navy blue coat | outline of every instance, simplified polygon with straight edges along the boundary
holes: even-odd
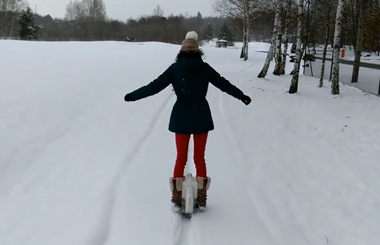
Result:
[[[200,56],[189,56],[181,57],[178,61],[174,63],[156,79],[147,85],[136,90],[129,94],[131,101],[134,101],[151,96],[161,91],[172,83],[177,99],[172,110],[169,125],[169,131],[181,134],[199,134],[207,132],[214,129],[213,121],[209,105],[206,98],[209,82],[222,91],[240,100],[244,95],[242,91],[233,85],[212,68],[209,64],[205,63]]]

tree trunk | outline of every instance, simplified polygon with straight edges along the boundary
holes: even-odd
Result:
[[[10,29],[9,38],[12,39],[13,32],[14,22],[14,17],[12,17],[11,25]]]
[[[358,27],[357,38],[355,52],[355,56],[353,70],[352,76],[351,83],[356,83],[358,82],[359,70],[360,66],[361,54],[363,46],[363,39],[365,20],[365,12],[366,0],[360,0],[359,20]]]
[[[265,78],[265,77],[267,74],[270,64],[271,61],[273,57],[274,47],[274,43],[272,42],[270,47],[265,61],[264,66],[258,76],[258,78]]]
[[[280,74],[283,75],[285,74],[286,62],[288,50],[288,31],[290,19],[289,18],[289,14],[291,10],[291,6],[292,2],[289,0],[287,2],[286,17],[284,35],[284,47],[283,56],[280,68]]]
[[[246,33],[245,20],[243,17],[243,44],[240,56],[240,58],[244,58],[245,47],[246,43],[245,41]]]
[[[245,40],[246,45],[245,43],[244,55],[244,61],[248,60],[249,43],[249,29],[248,24],[247,22],[245,34],[246,35]]]
[[[327,49],[329,41],[330,31],[330,15],[331,7],[329,6],[325,13],[325,40],[323,52],[322,61],[321,72],[319,86],[317,87],[323,87],[324,76],[325,72],[325,67],[326,61]]]
[[[260,78],[265,78],[267,74],[270,64],[271,60],[273,59],[273,55],[274,51],[273,51],[275,43],[275,38],[276,40],[278,28],[277,27],[280,16],[279,15],[280,11],[277,10],[278,8],[279,10],[281,5],[279,0],[276,7],[276,12],[274,23],[273,35],[271,41],[271,45],[269,50],[263,67],[261,71],[258,76]]]
[[[250,10],[249,6],[250,2],[248,1],[245,2],[244,11],[245,12],[244,15],[243,22],[244,22],[243,26],[244,30],[244,61],[248,60],[249,41],[249,37],[250,19]]]
[[[296,58],[293,71],[291,83],[289,91],[290,94],[296,93],[298,90],[298,86],[299,74],[302,52],[301,48],[302,44],[301,37],[302,33],[302,29],[303,9],[303,0],[298,0],[298,13],[297,20],[298,18],[297,29],[297,43],[296,54]]]
[[[341,26],[343,9],[345,0],[339,0],[336,15],[335,31],[334,40],[334,46],[333,65],[332,78],[331,93],[335,95],[335,94],[339,94],[339,76],[340,46]]]
[[[244,60],[244,61],[248,59],[247,54],[248,56],[248,39],[247,26],[246,17],[244,17],[243,20],[243,46],[241,52],[240,58],[243,58]]]
[[[244,53],[245,47],[244,42],[243,40],[243,44],[240,56],[240,58],[244,58]]]
[[[278,13],[279,19],[278,17],[277,30],[276,48],[275,57],[275,68],[273,72],[274,75],[281,75],[280,71],[281,67],[282,59],[282,20],[281,15],[283,8],[283,2],[281,1],[278,2],[282,2],[280,8],[275,8],[277,9],[275,10],[280,12],[275,14],[277,15]]]

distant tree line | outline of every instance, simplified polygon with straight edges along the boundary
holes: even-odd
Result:
[[[66,8],[66,14],[64,19],[53,18],[49,15],[45,16],[34,14],[34,19],[36,24],[41,27],[38,33],[38,39],[48,41],[83,41],[112,40],[123,41],[127,40],[142,41],[158,41],[178,44],[182,41],[186,32],[190,30],[197,31],[201,39],[211,40],[213,38],[219,38],[222,28],[227,28],[229,41],[241,41],[243,38],[243,33],[236,18],[223,16],[219,17],[203,17],[200,12],[195,16],[190,16],[187,14],[164,16],[163,10],[158,6],[152,11],[152,15],[122,21],[108,18],[106,12],[106,7],[102,0],[82,0],[80,1],[69,2]],[[27,7],[27,3],[22,0],[0,0],[0,20],[0,38],[7,38],[18,39],[20,27],[17,22],[18,18]],[[273,16],[268,16],[257,21],[251,28],[251,33],[249,40],[253,40],[262,41],[270,39],[272,26],[272,21],[267,22]]]
[[[183,39],[184,33],[190,30],[197,31],[201,39],[224,38],[231,42],[236,41],[244,43],[241,57],[246,60],[248,56],[248,50],[247,41],[261,41],[272,42],[274,30],[281,34],[280,41],[295,43],[296,41],[298,6],[296,0],[215,0],[214,9],[220,13],[220,17],[203,17],[200,11],[195,17],[188,14],[174,15],[164,15],[164,11],[158,6],[153,10],[151,15],[124,21],[112,19],[107,16],[106,7],[103,0],[74,0],[67,4],[65,18],[61,19],[33,14],[35,25],[41,27],[34,39],[49,41],[91,41],[102,40],[133,41],[158,41],[179,44]],[[362,49],[369,52],[380,52],[380,0],[345,0],[341,25],[341,32],[340,41],[341,45],[347,45],[355,49],[358,35],[361,4],[364,4]],[[323,44],[327,41],[332,46],[334,42],[334,31],[336,11],[338,4],[338,0],[304,0],[303,5],[301,40],[309,45]],[[25,0],[0,0],[0,38],[6,38],[19,39],[21,26],[18,19],[28,5]],[[279,14],[280,26],[274,29],[276,10]]]

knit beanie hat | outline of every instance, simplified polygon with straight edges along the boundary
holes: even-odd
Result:
[[[188,52],[198,52],[199,50],[199,45],[197,41],[198,39],[198,35],[195,31],[191,31],[187,33],[184,40],[183,40],[181,48],[181,51]]]

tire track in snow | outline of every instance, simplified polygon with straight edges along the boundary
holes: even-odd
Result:
[[[189,243],[185,243],[188,241],[188,234],[186,231],[187,226],[184,222],[184,217],[180,216],[177,220],[176,224],[175,225],[176,228],[174,234],[173,244],[176,245],[185,245]]]
[[[230,122],[226,116],[226,113],[223,106],[223,98],[224,94],[219,92],[219,100],[218,107],[219,113],[224,121],[223,126],[224,124],[224,129],[230,142],[233,144],[234,148],[238,150],[238,152],[234,152],[237,158],[238,163],[242,166],[243,170],[245,169],[246,165],[244,160],[249,159],[250,155],[246,152],[242,146],[239,141],[237,141],[232,132]],[[252,204],[257,217],[259,218],[258,222],[260,222],[262,228],[263,226],[264,231],[270,235],[270,237],[275,238],[274,233],[270,228],[271,226],[259,211],[255,202],[254,196],[251,190],[247,188],[243,188],[249,197]],[[240,182],[245,185],[249,180],[249,176],[245,174],[239,176],[245,178]]]
[[[100,218],[99,224],[98,224],[93,232],[94,235],[89,239],[88,245],[105,245],[108,239],[111,232],[111,224],[116,198],[115,193],[121,179],[124,175],[129,165],[133,163],[134,159],[136,158],[142,147],[147,141],[150,137],[155,126],[159,118],[173,96],[172,94],[168,96],[157,112],[153,117],[149,126],[148,129],[136,144],[127,158],[128,159],[120,168],[110,185],[106,192],[107,197],[103,208],[104,211]]]
[[[199,241],[198,234],[195,230],[194,217],[195,219],[195,213],[191,219],[190,219],[180,216],[176,223],[176,228],[174,234],[173,245],[194,245],[201,244]]]

